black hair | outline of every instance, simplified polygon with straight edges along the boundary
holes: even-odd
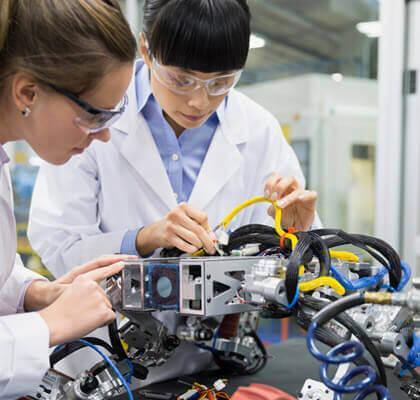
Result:
[[[176,66],[181,68],[209,73],[236,70],[244,67],[249,52],[250,28],[250,11],[246,0],[145,0],[144,7],[144,31],[149,47],[150,54],[163,64]]]

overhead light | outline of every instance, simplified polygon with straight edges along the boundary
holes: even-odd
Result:
[[[381,36],[382,32],[382,27],[380,21],[371,21],[367,22],[361,22],[356,25],[357,30],[361,33],[369,37],[370,38],[377,38]]]
[[[339,73],[335,73],[331,74],[331,79],[336,82],[338,83],[342,82],[344,77],[343,78],[343,74]]]
[[[266,43],[265,39],[260,36],[257,35],[252,33],[250,36],[250,49],[255,49],[264,47],[266,44]]]

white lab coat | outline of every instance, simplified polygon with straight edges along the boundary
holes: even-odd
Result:
[[[111,143],[94,142],[82,155],[75,157],[65,165],[58,167],[46,165],[41,166],[33,195],[30,219],[29,236],[32,246],[41,256],[43,261],[52,272],[59,276],[78,265],[100,255],[119,252],[123,237],[127,230],[146,226],[164,217],[177,203],[163,163],[146,121],[137,111],[135,88],[133,81],[128,90],[129,102],[127,110],[111,131]],[[304,179],[297,158],[282,134],[278,121],[266,110],[236,90],[232,90],[221,110],[222,117],[202,166],[188,203],[206,212],[211,226],[215,226],[232,208],[251,197],[263,194],[264,184],[271,173],[276,171],[285,176],[294,176],[304,185]],[[190,373],[197,369],[193,364],[197,357],[189,357],[181,350],[173,360],[161,370],[158,379],[166,379],[177,375]],[[267,214],[267,205],[247,208],[234,220],[233,227],[251,223],[272,224],[272,220]],[[83,358],[79,356],[73,366],[80,372],[81,366],[76,364]]]
[[[38,275],[25,268],[16,252],[16,228],[13,210],[12,195],[9,175],[6,166],[0,164],[0,399],[15,399],[26,394],[32,394],[37,387],[49,366],[49,332],[46,323],[38,313],[23,313],[23,306],[24,294],[27,287],[34,279],[44,279]]]

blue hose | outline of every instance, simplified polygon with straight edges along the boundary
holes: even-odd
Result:
[[[299,286],[297,286],[296,292],[294,297],[291,303],[286,306],[286,309],[293,309],[297,303],[299,299],[299,292],[300,294]]]
[[[373,276],[369,277],[365,277],[352,281],[348,279],[335,267],[331,265],[330,270],[333,277],[348,291],[355,291],[368,288],[374,286],[378,285],[386,275],[389,272],[387,268],[383,267]],[[409,265],[405,262],[401,260],[402,275],[401,280],[396,290],[388,285],[384,285],[381,287],[392,291],[402,291],[409,281],[411,277],[411,269]]]
[[[333,277],[339,281],[346,290],[351,291],[356,291],[362,289],[368,288],[377,285],[384,278],[388,271],[385,267],[382,267],[378,273],[373,276],[369,277],[364,277],[359,279],[355,281],[352,281],[348,279],[338,271],[338,269],[331,265],[330,270]]]
[[[402,276],[401,280],[397,289],[397,291],[400,291],[404,289],[404,288],[410,280],[412,273],[411,267],[404,261],[401,261],[401,265],[403,273]]]
[[[369,366],[358,366],[346,372],[338,382],[333,382],[328,375],[328,369],[330,365],[336,365],[345,364],[353,362],[363,354],[364,349],[360,342],[354,341],[349,341],[341,343],[334,347],[326,354],[321,353],[315,345],[315,332],[318,326],[317,322],[312,322],[308,330],[307,337],[307,347],[311,354],[317,359],[322,362],[320,369],[320,376],[323,383],[329,388],[335,392],[334,400],[341,400],[344,393],[357,393],[355,400],[362,400],[372,393],[376,393],[381,400],[391,400],[390,392],[384,386],[375,384],[377,375],[375,370]],[[348,383],[357,376],[364,376],[364,379],[354,384],[349,385]]]

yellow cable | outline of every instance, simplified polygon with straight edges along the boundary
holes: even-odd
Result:
[[[335,290],[339,295],[343,296],[345,293],[345,288],[335,279],[331,277],[325,276],[323,276],[307,282],[303,282],[299,284],[299,287],[300,291],[305,292],[312,291],[322,286],[328,286]]]
[[[281,208],[277,205],[276,201],[269,200],[263,196],[258,196],[250,199],[244,202],[233,209],[230,213],[225,216],[218,226],[219,227],[227,228],[235,216],[244,209],[251,205],[263,202],[271,203],[274,208],[275,212],[275,229],[277,233],[281,236],[285,234],[285,232],[281,226],[282,212]]]
[[[234,208],[230,213],[225,216],[215,230],[221,227],[226,230],[227,228],[237,214],[249,206],[255,204],[263,202],[271,203],[275,211],[275,229],[278,235],[281,237],[283,236],[291,241],[292,251],[298,243],[298,238],[294,234],[284,231],[281,226],[282,214],[282,210],[278,206],[276,201],[272,201],[262,196],[257,196],[246,201]],[[345,288],[334,278],[327,276],[323,276],[308,282],[299,283],[299,289],[303,292],[311,291],[323,286],[328,286],[335,290],[340,295],[345,295]],[[358,261],[358,257],[352,253],[343,251],[330,251],[331,258],[336,258],[345,261],[351,261],[356,262]],[[204,255],[204,250],[200,250],[192,255],[199,256]],[[299,268],[299,275],[304,274],[304,267],[302,264]]]
[[[199,249],[199,250],[191,254],[191,256],[196,257],[202,257],[206,255],[206,253],[204,249]]]
[[[330,250],[330,254],[331,258],[339,259],[339,260],[351,262],[359,262],[359,257],[353,253],[346,251],[338,251]]]

